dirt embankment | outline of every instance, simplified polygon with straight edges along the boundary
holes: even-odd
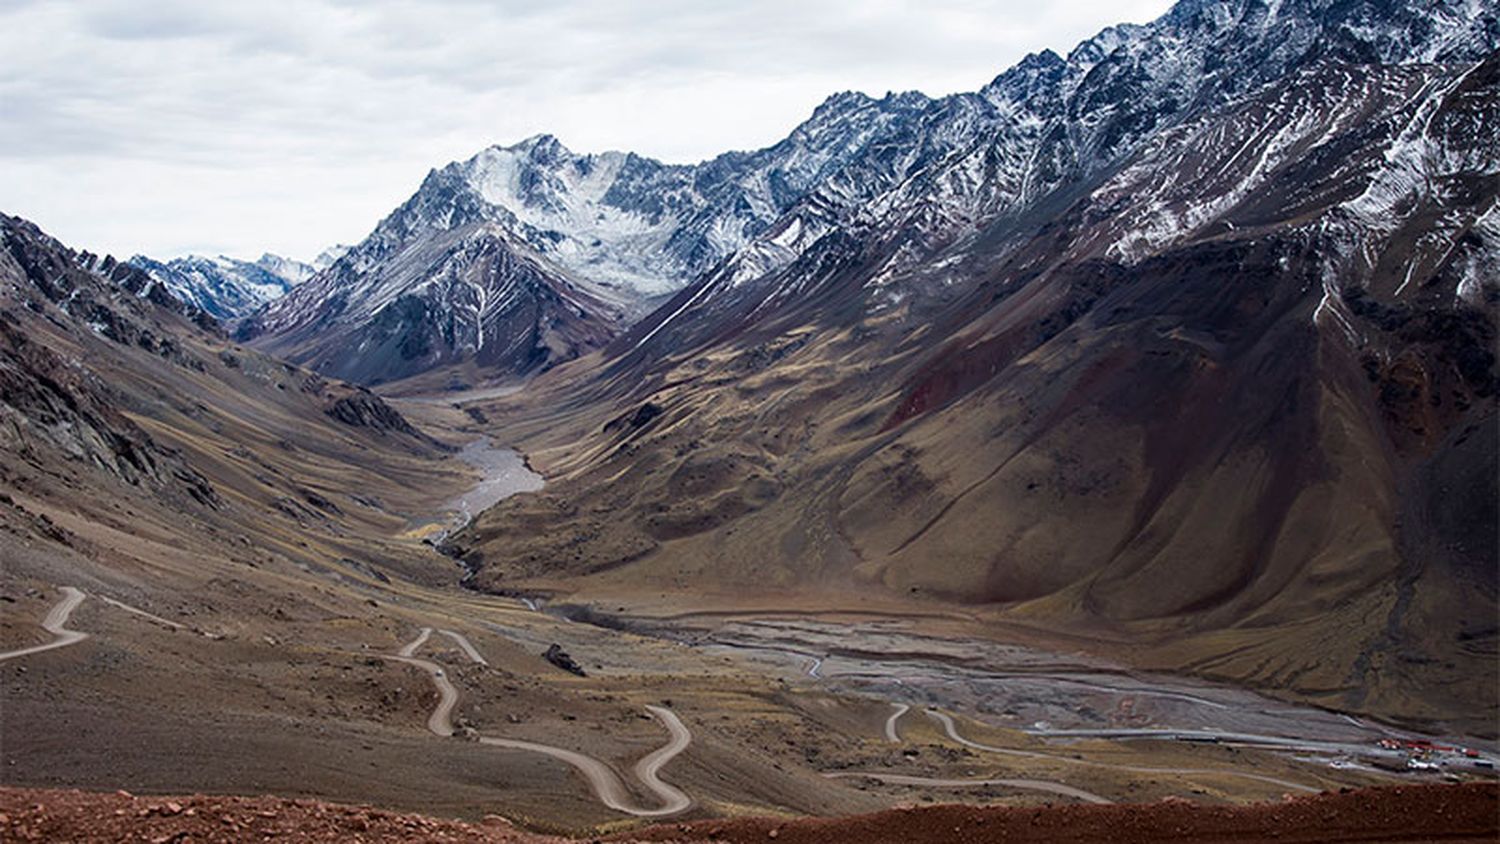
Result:
[[[660,825],[617,836],[611,841],[742,842],[797,844],[856,841],[867,842],[1117,842],[1204,841],[1227,842],[1405,842],[1428,841],[1491,842],[1500,838],[1500,785],[1474,784],[1398,787],[1323,794],[1258,805],[1214,806],[1174,801],[1135,805],[1015,807],[935,806],[906,808],[847,818],[752,818]],[[520,831],[498,816],[477,825],[363,807],[267,797],[148,797],[55,790],[0,788],[0,839],[11,841],[235,841],[273,838],[288,842],[377,841],[443,841],[540,844],[569,841]]]
[[[635,837],[652,841],[775,842],[779,844],[832,844],[836,842],[944,842],[960,844],[996,841],[1081,844],[1132,844],[1136,842],[1424,842],[1433,841],[1492,842],[1500,838],[1500,788],[1491,783],[1370,789],[1293,798],[1277,803],[1212,806],[1177,799],[1149,804],[1065,805],[1034,807],[981,807],[959,804],[904,808],[848,818],[807,818],[792,821],[762,818],[656,827]]]

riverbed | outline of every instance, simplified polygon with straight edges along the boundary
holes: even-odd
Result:
[[[480,472],[483,478],[476,486],[451,501],[448,508],[462,513],[465,524],[476,515],[508,497],[523,492],[538,491],[544,487],[544,479],[528,467],[520,454],[513,449],[495,444],[491,438],[485,437],[467,443],[456,456]]]

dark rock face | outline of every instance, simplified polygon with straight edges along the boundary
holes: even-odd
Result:
[[[212,484],[184,461],[179,453],[160,444],[126,415],[133,402],[79,360],[69,360],[48,345],[28,335],[27,320],[43,319],[61,334],[90,333],[120,347],[141,350],[171,365],[202,373],[206,364],[184,348],[179,332],[197,330],[215,334],[218,329],[213,319],[168,295],[140,271],[119,262],[69,250],[25,220],[0,214],[0,280],[6,283],[0,309],[0,447],[31,460],[58,453],[104,471],[133,486],[144,487],[206,507],[217,508],[223,504]]]
[[[543,658],[555,666],[581,677],[587,676],[585,670],[559,645],[553,642],[543,654]]]
[[[158,444],[151,436],[119,411],[123,401],[92,373],[69,364],[47,348],[29,340],[11,316],[0,311],[0,423],[0,448],[26,457],[40,450],[56,450],[109,472],[130,485],[152,487],[170,494],[180,494],[204,506],[217,509],[222,503],[212,484],[182,460],[179,454]]]
[[[415,436],[419,434],[402,415],[379,397],[364,389],[353,394],[337,399],[324,411],[331,417],[348,425],[383,431],[392,431]]]
[[[621,431],[633,432],[644,428],[662,414],[664,410],[660,405],[650,402],[646,402],[632,412],[621,416],[607,423],[604,427],[605,433],[613,433]]]
[[[432,438],[413,427],[403,415],[383,399],[364,388],[355,388],[353,392],[336,398],[323,410],[329,417],[347,425],[387,434],[401,435],[417,445],[442,451],[453,451],[451,447]]]
[[[109,257],[99,258],[89,253],[72,251],[41,232],[32,222],[0,213],[0,244],[12,270],[29,289],[115,343],[142,348],[177,364],[202,371],[203,363],[181,351],[180,344],[159,326],[146,308],[154,307],[179,316],[209,335],[219,333],[218,323],[202,310],[177,300],[142,271]],[[116,295],[121,292],[130,294],[129,298]]]
[[[382,383],[469,361],[498,374],[525,374],[543,370],[602,346],[615,332],[621,309],[580,289],[518,244],[497,223],[478,221],[460,225],[461,207],[441,219],[450,229],[411,216],[433,212],[427,206],[439,198],[421,196],[393,214],[376,233],[327,270],[243,322],[236,328],[239,339],[332,376],[365,384]]]

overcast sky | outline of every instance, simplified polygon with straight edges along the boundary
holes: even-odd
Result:
[[[676,163],[700,160],[729,149],[753,149],[778,141],[830,93],[853,89],[876,95],[915,88],[934,95],[976,89],[1029,52],[1051,47],[1061,54],[1108,24],[1152,20],[1171,0],[789,0],[487,0],[0,0],[0,211],[29,217],[71,246],[127,256],[138,251],[164,258],[190,252],[254,257],[267,250],[306,259],[333,242],[356,242],[414,190],[428,170],[487,147],[550,131],[576,152],[627,149]]]

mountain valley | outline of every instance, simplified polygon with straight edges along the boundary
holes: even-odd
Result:
[[[1149,25],[1111,26],[1064,55],[1038,52],[973,93],[834,94],[782,141],[693,164],[570,150],[549,134],[435,168],[363,241],[305,263],[268,255],[122,262],[65,245],[22,217],[0,214],[0,798],[73,788],[138,795],[274,795],[388,809],[528,835],[792,838],[848,817],[929,803],[1210,811],[1292,796],[1354,803],[1418,785],[1480,803],[1500,792],[1500,16],[1492,3],[1184,0]],[[43,824],[28,795],[0,824]]]

